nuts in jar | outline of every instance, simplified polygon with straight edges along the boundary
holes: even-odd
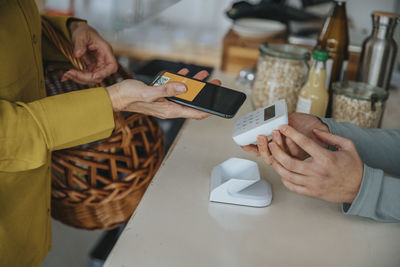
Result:
[[[287,104],[288,112],[295,112],[298,94],[305,81],[308,69],[307,61],[309,60],[310,54],[308,50],[290,45],[274,44],[266,44],[268,43],[260,45],[260,54],[257,67],[256,77],[253,86],[252,97],[254,109],[257,109],[270,104],[281,99],[285,99]]]
[[[333,84],[333,110],[332,117],[337,121],[343,121],[350,122],[362,127],[373,128],[379,127],[384,109],[384,104],[388,96],[387,91],[382,88],[377,87],[361,82],[352,82],[346,81],[344,82],[338,82]]]

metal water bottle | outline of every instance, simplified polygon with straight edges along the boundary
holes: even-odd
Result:
[[[362,52],[361,54],[357,76],[357,81],[365,82],[377,87],[381,87],[387,89],[389,88],[391,76],[395,60],[396,61],[397,45],[393,37],[394,30],[399,18],[399,15],[391,13],[381,12],[372,12],[373,28],[372,34],[363,42]]]

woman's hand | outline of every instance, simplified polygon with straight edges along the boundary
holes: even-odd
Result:
[[[288,116],[289,121],[289,125],[298,131],[302,133],[313,140],[320,145],[326,147],[326,145],[317,138],[312,132],[313,129],[318,129],[325,132],[329,132],[329,128],[316,117],[312,115],[301,113],[293,113]],[[296,158],[301,159],[305,159],[310,156],[307,152],[302,149],[290,138],[280,135],[278,131],[272,131],[272,140],[280,145],[287,153]],[[269,165],[272,163],[269,160],[270,154],[268,150],[268,139],[264,136],[259,136],[257,140],[257,145],[252,144],[247,146],[242,146],[242,149],[247,152],[251,153],[257,156],[264,156],[263,160]],[[260,149],[268,152],[267,155],[259,153]]]
[[[312,139],[301,133],[292,127],[286,125],[280,126],[280,131],[286,138],[290,138],[293,142],[312,157],[312,161],[301,161],[291,156],[276,142],[270,142],[268,146],[272,157],[269,155],[269,161],[281,177],[283,183],[289,190],[297,193],[319,198],[332,202],[347,203],[352,203],[358,193],[361,183],[363,175],[363,164],[359,156],[355,146],[351,140],[323,131],[315,129],[312,132],[321,142],[338,147],[338,151],[331,151],[319,145]],[[264,157],[269,154],[265,147],[260,147],[259,153]]]
[[[125,111],[141,113],[165,119],[166,118],[184,118],[201,119],[210,116],[210,114],[175,103],[164,98],[166,97],[170,97],[185,93],[187,89],[183,83],[171,82],[158,86],[148,86],[142,82],[137,80],[124,80],[123,82],[115,84],[106,88],[110,96],[114,111]],[[202,80],[208,76],[208,71],[201,71],[194,76],[195,79]],[[177,73],[181,75],[186,75],[190,72],[186,69],[182,69]],[[217,79],[210,82],[218,85],[222,84]]]
[[[69,26],[74,50],[74,56],[77,58],[82,58],[87,65],[87,70],[82,71],[74,69],[67,71],[62,77],[61,82],[70,79],[80,84],[91,85],[99,83],[106,77],[117,71],[118,65],[110,45],[91,27],[86,22],[80,21],[72,21]]]

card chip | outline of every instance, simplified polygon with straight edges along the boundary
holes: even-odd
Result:
[[[156,82],[155,82],[153,86],[157,86],[162,85],[166,83],[170,80],[170,78],[165,76],[162,76],[158,78]]]

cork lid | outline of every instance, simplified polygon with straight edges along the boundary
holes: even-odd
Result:
[[[377,16],[381,16],[390,18],[394,19],[398,19],[400,16],[399,14],[387,12],[379,11],[374,11],[372,14],[372,15]]]

